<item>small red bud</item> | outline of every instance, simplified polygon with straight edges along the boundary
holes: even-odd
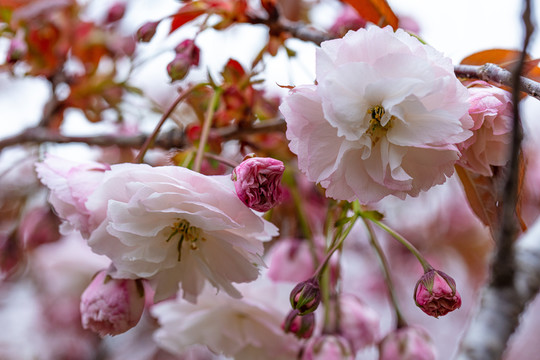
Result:
[[[320,291],[318,280],[315,278],[311,278],[307,280],[302,282],[301,282],[295,286],[291,292],[290,297],[290,301],[292,308],[298,310],[300,315],[304,315],[312,312],[316,310],[321,300],[321,296]]]
[[[123,18],[126,8],[126,4],[122,2],[118,2],[113,5],[109,8],[105,22],[106,23],[112,23],[118,21]]]
[[[153,22],[148,22],[144,24],[137,30],[136,37],[138,41],[143,42],[150,42],[151,40],[155,34],[158,26],[160,22],[159,21],[155,21]]]
[[[287,333],[293,333],[298,338],[303,338],[305,339],[310,338],[313,333],[315,326],[315,317],[314,313],[309,313],[305,315],[300,315],[298,310],[294,310],[290,311],[282,325],[282,329]]]

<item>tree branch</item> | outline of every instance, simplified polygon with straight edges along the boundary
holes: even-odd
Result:
[[[511,87],[513,86],[513,76],[511,72],[500,67],[494,64],[489,63],[481,66],[467,65],[454,65],[455,74],[459,77],[462,77],[487,81],[491,81],[503,85]],[[520,77],[520,86],[522,91],[535,98],[540,100],[540,83],[524,77]]]
[[[38,145],[44,143],[55,143],[59,144],[72,143],[83,143],[96,146],[114,146],[132,148],[140,148],[149,137],[143,134],[135,136],[101,135],[95,136],[66,136],[42,127],[38,127],[29,128],[18,134],[11,137],[5,138],[0,140],[0,151],[7,147],[26,144],[31,144]],[[218,136],[226,140],[237,139],[247,135],[272,132],[284,132],[286,127],[284,119],[276,119],[274,120],[267,120],[247,128],[240,128],[233,126],[216,129],[212,129],[212,135]],[[153,144],[154,148],[169,149],[175,148],[182,149],[191,145],[183,131],[179,129],[173,129],[157,137]]]

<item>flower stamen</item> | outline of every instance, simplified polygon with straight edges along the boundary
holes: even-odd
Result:
[[[201,235],[201,231],[199,228],[190,225],[189,221],[183,219],[179,219],[171,227],[172,231],[165,242],[169,242],[175,235],[179,234],[179,240],[177,245],[178,255],[178,261],[181,262],[181,252],[184,241],[186,241],[189,243],[189,247],[193,250],[198,250],[197,241],[198,240],[206,241]]]
[[[371,118],[369,124],[366,134],[370,136],[373,145],[377,143],[380,138],[382,138],[391,127],[391,120],[387,122],[387,124],[383,126],[380,122],[385,114],[385,110],[381,105],[376,105],[368,110],[367,113]]]

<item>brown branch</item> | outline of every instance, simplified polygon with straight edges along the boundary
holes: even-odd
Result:
[[[26,144],[32,144],[36,145],[46,143],[55,143],[59,144],[72,143],[84,143],[89,145],[102,146],[114,146],[132,148],[137,148],[143,145],[147,137],[146,135],[128,136],[109,135],[87,136],[66,136],[42,127],[34,127],[25,130],[17,135],[0,140],[0,151],[7,147]],[[185,134],[181,131],[176,129],[157,137],[154,146],[165,149],[176,148],[185,148],[188,144]]]
[[[515,79],[514,80],[513,73],[494,64],[489,63],[480,66],[470,65],[455,65],[454,68],[455,74],[460,77],[490,81],[494,82],[498,84],[513,87]],[[531,96],[539,100],[540,100],[540,83],[524,77],[518,77],[521,90]]]
[[[300,40],[312,42],[319,46],[324,41],[330,40],[334,38],[333,36],[327,33],[301,22],[294,22],[283,19],[266,19],[254,16],[250,16],[248,21],[252,24],[259,24],[266,25],[269,29],[271,34],[290,34],[291,36]]]
[[[104,135],[90,136],[66,136],[54,131],[41,127],[33,127],[27,129],[20,133],[11,137],[0,139],[0,151],[7,147],[26,144],[35,145],[46,143],[55,143],[59,144],[74,143],[83,143],[93,146],[116,146],[126,148],[139,148],[147,141],[148,136],[143,134],[134,136]],[[272,132],[284,132],[286,125],[283,119],[267,120],[248,128],[240,128],[233,126],[222,128],[212,130],[212,136],[218,136],[226,140],[237,139],[247,135]],[[184,132],[179,129],[174,129],[162,134],[155,139],[153,146],[162,149],[173,149],[171,148],[183,149],[192,145],[188,140]]]

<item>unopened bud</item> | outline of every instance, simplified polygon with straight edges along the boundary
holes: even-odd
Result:
[[[192,65],[193,66],[197,66],[199,63],[200,51],[198,47],[194,44],[193,40],[188,39],[179,44],[175,49],[176,55],[174,59],[167,65],[167,71],[172,81],[180,80],[184,78],[188,73]]]
[[[435,360],[436,358],[435,348],[433,343],[427,332],[422,328],[414,326],[406,326],[390,333],[383,339],[379,345],[379,360],[394,360],[398,359],[407,360],[416,360],[420,359],[425,360]]]
[[[298,310],[300,315],[304,315],[312,312],[316,310],[319,304],[321,299],[321,295],[318,280],[315,278],[311,278],[307,280],[302,282],[301,282],[295,286],[291,292],[290,297],[290,301],[292,308]]]
[[[105,22],[110,23],[115,22],[119,20],[124,16],[126,8],[126,4],[122,2],[118,2],[113,5],[109,8]]]
[[[107,270],[102,270],[95,277],[87,288],[82,294],[80,308],[83,328],[92,330],[101,336],[110,335],[115,335],[123,333],[135,326],[139,321],[142,315],[145,304],[144,288],[140,279],[139,280],[129,279],[115,279],[107,275]]]
[[[269,210],[279,203],[281,199],[282,193],[280,185],[282,176],[285,168],[282,162],[273,158],[263,157],[252,157],[246,159],[232,171],[232,176],[236,192],[240,200],[245,203],[248,207],[257,211],[265,212]]]
[[[144,24],[137,30],[136,37],[138,41],[143,42],[150,42],[154,35],[155,35],[159,21],[155,21],[153,22],[148,22]]]
[[[452,311],[461,307],[461,299],[460,295],[457,291],[455,281],[448,275],[441,271],[432,269],[424,274],[417,283],[414,292],[414,299],[417,306],[428,315],[435,317],[443,316]]]
[[[287,333],[293,333],[296,337],[305,339],[310,338],[313,333],[315,325],[315,317],[314,313],[309,313],[305,315],[300,315],[298,310],[294,310],[290,311],[282,325],[282,329]]]
[[[306,342],[301,358],[301,360],[353,360],[354,356],[349,343],[346,339],[338,335],[322,335],[311,339]]]
[[[55,215],[50,207],[36,207],[36,208],[29,210],[24,216],[19,227],[19,236],[24,248],[28,250],[33,249],[43,244],[54,242],[60,239],[59,227],[61,223],[60,219]]]

